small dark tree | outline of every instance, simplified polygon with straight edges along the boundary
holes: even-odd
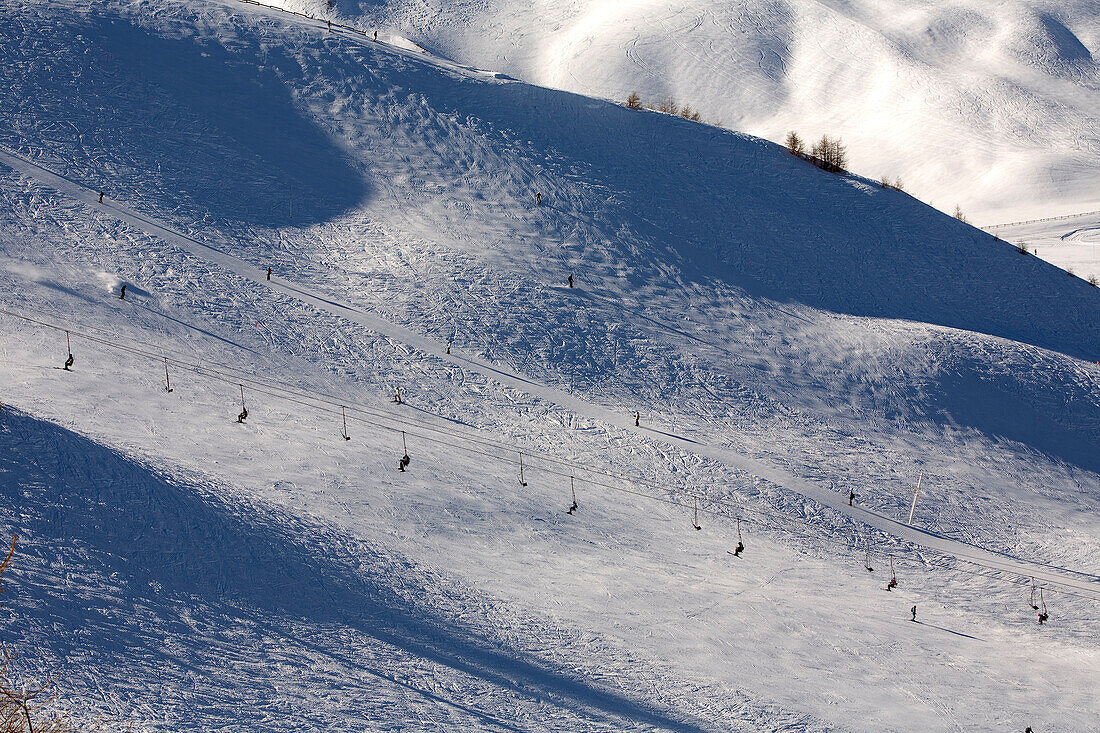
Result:
[[[802,140],[795,131],[790,131],[787,135],[785,143],[788,150],[791,154],[798,156],[803,156],[805,151],[803,142]]]
[[[631,109],[638,110],[642,109],[642,102],[640,97],[636,91],[633,91],[628,97],[626,101],[626,106]]]
[[[965,223],[969,223],[960,206],[956,204],[956,206],[953,216],[957,219]]]

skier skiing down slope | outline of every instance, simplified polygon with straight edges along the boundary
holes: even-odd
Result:
[[[912,616],[911,621],[915,622],[917,619],[916,620],[917,612],[917,606],[915,605],[911,608],[911,612]]]

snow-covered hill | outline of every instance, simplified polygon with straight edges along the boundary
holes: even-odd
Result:
[[[1091,212],[1086,214],[1031,221],[1027,221],[991,227],[988,231],[1074,274],[1091,282],[1092,277],[1100,280],[1100,212]]]
[[[68,698],[152,730],[963,730],[993,728],[1088,730],[1096,718],[1100,436],[1100,290],[903,194],[857,177],[829,175],[766,141],[511,79],[297,17],[234,2],[67,0],[0,8],[0,375],[0,496],[22,543],[2,634],[16,648],[41,648],[40,668],[62,672]],[[1029,604],[1032,575],[1050,607],[1052,623],[1039,628]],[[905,525],[918,476],[922,486],[912,528]],[[887,594],[891,558],[900,586]]]
[[[669,95],[731,128],[779,141],[792,128],[811,140],[828,133],[847,142],[852,169],[870,177],[901,178],[908,190],[946,212],[959,205],[975,220],[988,224],[1095,210],[1100,200],[1100,78],[1095,58],[1100,48],[1100,15],[1093,0],[966,1],[700,0],[677,3],[572,0],[568,2],[518,2],[514,0],[463,0],[431,3],[402,0],[336,0],[336,12],[365,26],[403,35],[440,54],[539,84],[622,101],[634,90],[653,102]],[[327,12],[322,0],[276,0],[288,6]]]

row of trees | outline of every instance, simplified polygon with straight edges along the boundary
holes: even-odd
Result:
[[[686,119],[698,122],[706,122],[702,117],[700,112],[685,104],[681,106],[671,95],[654,102],[644,102],[637,92],[632,92],[628,97],[625,104],[628,108],[637,110],[646,109],[682,117]],[[706,123],[721,127],[721,122]]]
[[[812,162],[824,170],[835,173],[845,173],[847,164],[847,150],[841,140],[824,135],[807,150],[805,142],[794,130],[787,134],[785,145],[790,153]],[[631,109],[648,109],[681,117],[703,123],[700,113],[687,105],[680,106],[673,97],[669,96],[654,103],[645,103],[637,92],[631,92],[626,101],[626,106]],[[892,182],[885,176],[880,181],[881,187],[904,191],[902,180],[896,177]],[[953,215],[962,222],[969,223],[961,208],[957,206]],[[720,127],[722,122],[710,123]]]
[[[807,150],[804,142],[795,131],[790,131],[787,136],[785,143],[788,151],[795,155],[809,160],[823,169],[835,173],[846,172],[847,156],[845,147],[839,138],[834,139],[825,134]]]

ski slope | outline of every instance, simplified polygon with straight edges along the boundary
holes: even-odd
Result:
[[[56,2],[1,11],[0,277],[4,280],[0,492],[23,539],[20,572],[9,584],[7,640],[44,651],[27,672],[62,669],[68,700],[149,730],[857,730],[1090,729],[1096,717],[1096,628],[1100,300],[1087,283],[907,197],[858,178],[830,176],[757,139],[516,82],[500,75],[254,6],[159,0],[155,4]],[[1044,589],[1052,622],[1039,628],[1029,605],[1030,576]],[[924,477],[912,529],[904,525],[917,475]],[[901,587],[885,593],[891,554]],[[77,362],[63,371],[67,328]],[[748,550],[734,558],[739,516]],[[580,512],[567,515],[572,473]],[[413,457],[409,472],[395,471],[403,449]],[[250,417],[237,424],[242,385]]]
[[[847,143],[851,168],[871,178],[901,179],[912,194],[949,213],[958,205],[975,221],[1015,221],[1100,209],[1100,80],[1095,59],[1100,46],[1100,17],[1092,0],[1013,0],[1001,3],[944,1],[700,0],[678,3],[581,0],[530,3],[511,0],[470,0],[430,3],[399,0],[337,0],[335,16],[411,40],[441,55],[483,68],[496,69],[525,81],[623,102],[632,90],[651,102],[671,96],[724,126],[780,142],[792,128],[808,140],[837,135]],[[322,0],[279,0],[275,3],[320,14],[330,13]]]
[[[1100,212],[1088,213],[1045,220],[1005,224],[986,228],[992,233],[1025,248],[1036,255],[1084,279],[1100,278]]]

